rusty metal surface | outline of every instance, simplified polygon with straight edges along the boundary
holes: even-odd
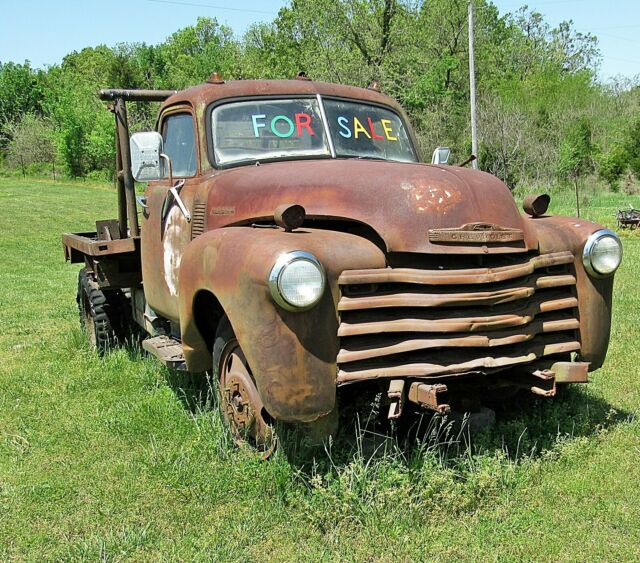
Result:
[[[90,232],[86,233],[65,233],[63,236],[63,244],[67,250],[67,257],[73,262],[82,260],[71,260],[71,250],[77,251],[83,255],[94,256],[94,257],[135,252],[139,249],[139,238],[129,238],[109,240],[99,239],[97,232]]]
[[[131,160],[129,138],[128,120],[126,106],[123,98],[118,97],[115,99],[114,112],[116,121],[117,141],[120,147],[119,154],[119,159],[122,165],[122,169],[118,171],[118,177],[120,182],[120,172],[122,172],[122,181],[124,185],[124,192],[126,204],[128,228],[128,232],[129,236],[136,237],[140,234],[135,196],[135,186],[131,170]]]
[[[186,90],[178,92],[167,99],[163,107],[169,106],[180,103],[187,103],[195,107],[207,105],[222,99],[229,98],[265,96],[275,96],[306,95],[313,96],[317,94],[345,98],[351,98],[367,102],[371,102],[390,106],[401,115],[405,115],[403,109],[394,99],[373,90],[311,80],[297,80],[232,80],[219,83],[208,83],[196,86]]]
[[[404,337],[382,338],[375,340],[375,347],[369,347],[366,342],[361,344],[353,343],[341,349],[337,357],[337,363],[342,364],[409,352],[448,348],[491,348],[527,342],[544,333],[577,330],[580,322],[576,319],[559,319],[561,320],[541,321],[529,324],[526,328],[497,331],[488,335],[459,335],[451,337],[434,336],[430,338],[419,338],[417,334],[412,334]]]
[[[201,286],[214,294],[233,321],[270,412],[291,420],[310,420],[329,411],[336,385],[377,377],[436,377],[478,370],[488,372],[566,357],[572,352],[604,357],[603,333],[592,339],[581,337],[587,323],[609,323],[607,310],[600,321],[593,318],[604,312],[597,302],[611,290],[603,284],[599,291],[586,278],[579,259],[581,243],[600,226],[571,219],[522,217],[505,185],[487,174],[447,167],[338,159],[334,161],[281,162],[201,174],[199,187],[185,188],[185,199],[207,202],[205,233],[197,237],[199,251],[187,248],[183,258],[198,265],[180,270],[180,316],[187,358],[194,370],[208,360],[206,344],[195,323],[193,311],[186,312]],[[303,314],[274,311],[265,286],[267,270],[276,259],[267,240],[278,240],[282,250],[305,250],[314,253],[331,273],[329,283],[332,299]],[[255,222],[273,222],[276,208],[292,203],[305,207],[306,219],[301,231],[313,235],[313,245],[301,247],[294,238],[297,234],[268,229],[245,229]],[[371,308],[357,309],[352,304],[362,298],[340,294],[339,285],[393,284],[421,286],[407,300],[406,291],[374,297]],[[513,240],[429,241],[429,229],[461,229],[478,222],[491,225],[491,232],[504,232]],[[388,268],[390,258],[408,253],[414,256],[434,256],[432,268]],[[342,347],[345,338],[352,336],[377,338],[373,346]],[[359,244],[369,244],[373,263],[358,270],[354,263],[362,258]],[[511,263],[483,266],[474,256],[504,255]],[[468,255],[467,261],[436,268],[440,256]],[[435,354],[438,360],[401,362],[402,354]],[[257,261],[263,273],[248,275],[254,285],[245,288],[240,281],[255,267],[250,262]],[[395,310],[407,306],[424,312],[407,317]],[[325,249],[340,247],[340,264]],[[352,230],[355,234],[341,243],[339,230]],[[292,330],[281,318],[293,315],[297,327]],[[387,363],[381,367],[361,366],[381,359]],[[197,271],[204,267],[209,274],[205,281]],[[220,289],[230,281],[236,283],[234,289]],[[347,319],[347,314],[363,315],[362,319]],[[433,287],[447,287],[434,296]],[[381,311],[382,319],[366,317]],[[196,106],[202,101],[185,95]],[[370,226],[373,232],[360,229],[361,224]],[[254,343],[268,342],[267,349]],[[332,336],[327,318],[335,328]],[[284,375],[292,382],[287,388]]]
[[[365,380],[404,377],[421,378],[455,374],[481,370],[488,371],[531,363],[547,356],[572,352],[580,350],[580,342],[576,340],[567,341],[557,336],[550,336],[532,343],[519,347],[515,350],[503,351],[505,355],[499,356],[485,356],[474,354],[472,359],[460,362],[460,355],[452,352],[440,353],[432,358],[433,362],[412,362],[400,363],[392,361],[373,367],[354,369],[344,367],[338,371],[337,383],[341,384]]]
[[[511,327],[518,327],[532,323],[539,314],[574,308],[578,306],[578,299],[573,297],[554,299],[545,302],[539,298],[527,301],[523,306],[510,306],[492,310],[493,315],[487,316],[485,311],[464,310],[454,317],[455,312],[450,312],[445,318],[430,318],[438,315],[427,316],[415,314],[410,318],[399,312],[390,311],[383,320],[373,320],[369,318],[349,320],[342,319],[339,326],[338,336],[353,336],[370,334],[407,332],[414,333],[434,332],[439,333],[472,332],[501,329]]]
[[[555,379],[557,383],[588,383],[588,378],[589,364],[585,362],[557,362],[552,365],[550,369],[555,375]]]
[[[223,414],[236,441],[241,443],[246,441],[263,452],[263,459],[267,458],[273,453],[276,443],[272,427],[263,417],[264,409],[263,402],[253,380],[244,355],[235,339],[231,339],[221,352],[220,363],[216,370],[219,375],[220,402]]]
[[[531,373],[523,380],[518,383],[522,388],[528,390],[534,394],[545,397],[553,397],[556,393],[556,384],[554,371],[549,370],[536,370]]]
[[[310,422],[334,410],[336,391],[336,358],[338,351],[336,304],[339,296],[338,275],[349,267],[368,268],[383,267],[385,263],[384,253],[370,241],[356,235],[304,227],[292,232],[275,229],[241,227],[210,231],[194,239],[187,247],[182,258],[179,286],[180,320],[186,361],[191,371],[208,369],[211,356],[203,326],[198,324],[198,311],[194,304],[198,292],[206,291],[215,296],[228,316],[250,366],[266,408],[271,415],[282,420]],[[312,253],[323,263],[327,277],[327,289],[317,306],[303,313],[289,312],[275,306],[267,286],[267,277],[278,256],[284,251],[301,250]]]
[[[160,335],[155,337],[145,339],[142,343],[143,349],[155,356],[163,363],[172,369],[180,370],[184,369],[185,365],[182,344],[172,337],[164,335]]]
[[[574,259],[570,252],[558,252],[543,256],[535,256],[508,267],[444,271],[402,269],[399,273],[390,268],[377,271],[344,272],[340,277],[342,296],[338,302],[340,349],[337,358],[339,383],[390,377],[431,377],[480,369],[488,371],[534,361],[549,355],[579,350],[580,346],[576,333],[580,326],[575,307],[579,304],[574,294],[576,281],[571,269]]]
[[[128,235],[128,223],[127,212],[128,214],[123,168],[122,148],[119,141],[117,123],[118,117],[116,116],[114,111],[116,130],[115,142],[116,148],[116,181],[118,197],[118,221],[120,232],[120,238],[126,238]]]
[[[532,274],[538,269],[574,263],[574,255],[569,251],[563,251],[540,256],[535,256],[519,264],[497,267],[475,268],[456,270],[420,270],[405,268],[387,268],[383,270],[350,270],[342,273],[339,280],[342,285],[398,282],[431,285],[470,284],[480,284],[510,280]]]
[[[298,228],[304,223],[306,212],[302,206],[294,204],[282,204],[275,209],[274,216],[274,220],[277,225],[288,231]]]
[[[546,212],[550,203],[550,196],[547,194],[533,194],[525,197],[523,201],[523,209],[525,212],[533,217],[538,217],[544,215]]]
[[[446,384],[429,384],[417,382],[413,382],[409,389],[408,396],[408,400],[430,410],[442,413],[448,413],[450,410],[450,405],[444,402],[444,396],[448,391]]]
[[[405,396],[404,389],[406,380],[400,379],[390,381],[387,396],[390,402],[388,413],[388,419],[393,420],[398,419],[402,415]]]
[[[606,356],[610,335],[614,276],[607,278],[593,278],[586,272],[582,263],[581,253],[585,242],[592,233],[602,228],[600,225],[574,217],[548,216],[530,219],[537,231],[540,251],[543,254],[569,250],[575,255],[574,268],[577,283],[576,287],[580,325],[580,335],[581,341],[580,360],[591,363],[588,370],[592,371],[601,367]]]
[[[294,202],[306,208],[306,224],[322,219],[346,220],[369,226],[382,238],[388,251],[439,254],[484,254],[525,252],[536,248],[537,240],[530,221],[522,217],[510,192],[497,178],[483,172],[432,165],[349,159],[277,162],[254,166],[244,166],[219,172],[211,177],[208,224],[209,229],[252,222],[259,219],[272,219],[275,208],[284,203]],[[523,240],[508,242],[464,243],[429,241],[429,229],[457,228],[480,220],[505,229],[516,229],[523,232]],[[227,214],[217,214],[215,209],[226,209]]]
[[[101,89],[99,92],[99,99],[107,101],[112,101],[118,99],[122,99],[130,101],[153,102],[161,102],[178,93],[176,90],[153,90],[131,89]]]
[[[335,413],[336,386],[373,379],[429,378],[429,382],[410,381],[417,403],[444,405],[430,385],[473,372],[497,376],[521,367],[525,375],[517,383],[543,395],[555,390],[556,380],[586,377],[586,367],[562,367],[573,351],[594,370],[604,361],[610,331],[612,278],[592,279],[585,273],[580,256],[585,239],[601,226],[572,217],[523,217],[505,184],[487,173],[446,166],[350,159],[288,161],[214,171],[206,156],[206,107],[217,100],[247,96],[328,95],[387,105],[404,115],[396,102],[374,91],[303,80],[286,81],[234,81],[206,84],[169,96],[163,104],[159,122],[172,111],[193,113],[197,140],[198,174],[186,179],[180,195],[194,219],[190,226],[175,205],[162,214],[169,187],[166,182],[151,182],[146,191],[148,207],[142,219],[142,265],[146,300],[159,314],[180,325],[186,364],[190,371],[209,370],[216,316],[226,312],[256,381],[261,401],[272,416],[285,421],[310,422]],[[266,283],[269,271],[281,253],[296,250],[310,252],[318,258],[327,272],[327,288],[318,305],[305,313],[286,312],[273,303]],[[281,206],[302,206],[307,214],[302,226],[289,233],[275,227],[276,221],[285,226]],[[104,94],[119,101],[157,94]],[[128,170],[128,147],[120,145],[121,166]],[[403,404],[393,388],[394,417]],[[122,174],[120,190],[128,196],[133,193]],[[119,120],[121,141],[127,134]],[[128,199],[128,216],[135,216]]]
[[[467,244],[481,244],[503,242],[514,242],[524,240],[524,234],[521,229],[513,228],[505,228],[500,226],[487,223],[470,223],[457,228],[451,228],[429,229],[429,240],[435,242],[451,242]]]

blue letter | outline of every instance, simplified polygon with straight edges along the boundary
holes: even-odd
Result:
[[[292,120],[287,117],[283,115],[276,115],[271,121],[271,129],[273,133],[277,136],[281,138],[286,138],[290,137],[293,133],[295,128]],[[278,131],[276,124],[280,121],[284,121],[289,125],[289,129],[286,133]]]
[[[267,115],[263,114],[253,114],[252,117],[253,126],[254,134],[255,137],[259,137],[259,128],[264,128],[266,124],[262,123],[258,123],[256,119],[265,119]]]
[[[347,117],[339,116],[337,119],[339,126],[346,132],[340,131],[339,132],[340,135],[346,138],[351,138],[352,134],[350,129],[347,127],[348,121]]]

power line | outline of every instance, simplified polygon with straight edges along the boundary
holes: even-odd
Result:
[[[607,56],[602,56],[603,60],[610,60],[629,63],[634,64],[640,64],[640,60],[633,60],[622,58]]]
[[[596,35],[599,37],[603,37],[626,41],[637,44],[640,43],[637,39],[633,39],[610,34],[606,33],[597,33]]]
[[[527,1],[513,0],[512,1],[502,2],[504,4],[521,7],[527,7],[532,10],[536,10],[537,5],[547,5],[558,4],[573,3],[582,2],[585,0],[555,0],[535,1],[535,6],[527,4]]]
[[[640,25],[636,24],[632,25],[625,25],[607,26],[591,28],[594,30],[611,29],[629,29],[640,28]]]
[[[208,4],[191,2],[185,2],[174,0],[146,0],[144,1],[162,4],[168,4],[181,6],[196,7],[239,12],[263,14],[272,16],[276,14],[272,11],[268,11],[252,9],[228,7]]]

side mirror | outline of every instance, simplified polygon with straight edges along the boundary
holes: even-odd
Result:
[[[431,164],[447,164],[449,160],[451,153],[451,149],[448,147],[437,147],[434,151],[432,157]]]
[[[158,180],[165,177],[165,168],[163,154],[163,138],[158,132],[140,132],[132,135],[130,140],[131,162],[132,175],[136,181],[143,182]]]

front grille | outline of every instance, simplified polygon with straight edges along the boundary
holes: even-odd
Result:
[[[508,266],[441,270],[398,268],[344,271],[340,277],[339,325],[338,384],[361,380],[397,377],[435,377],[476,371],[487,372],[533,362],[544,357],[580,350],[577,313],[576,281],[572,267],[574,259],[572,252],[559,252],[540,256],[525,256],[517,263]]]

